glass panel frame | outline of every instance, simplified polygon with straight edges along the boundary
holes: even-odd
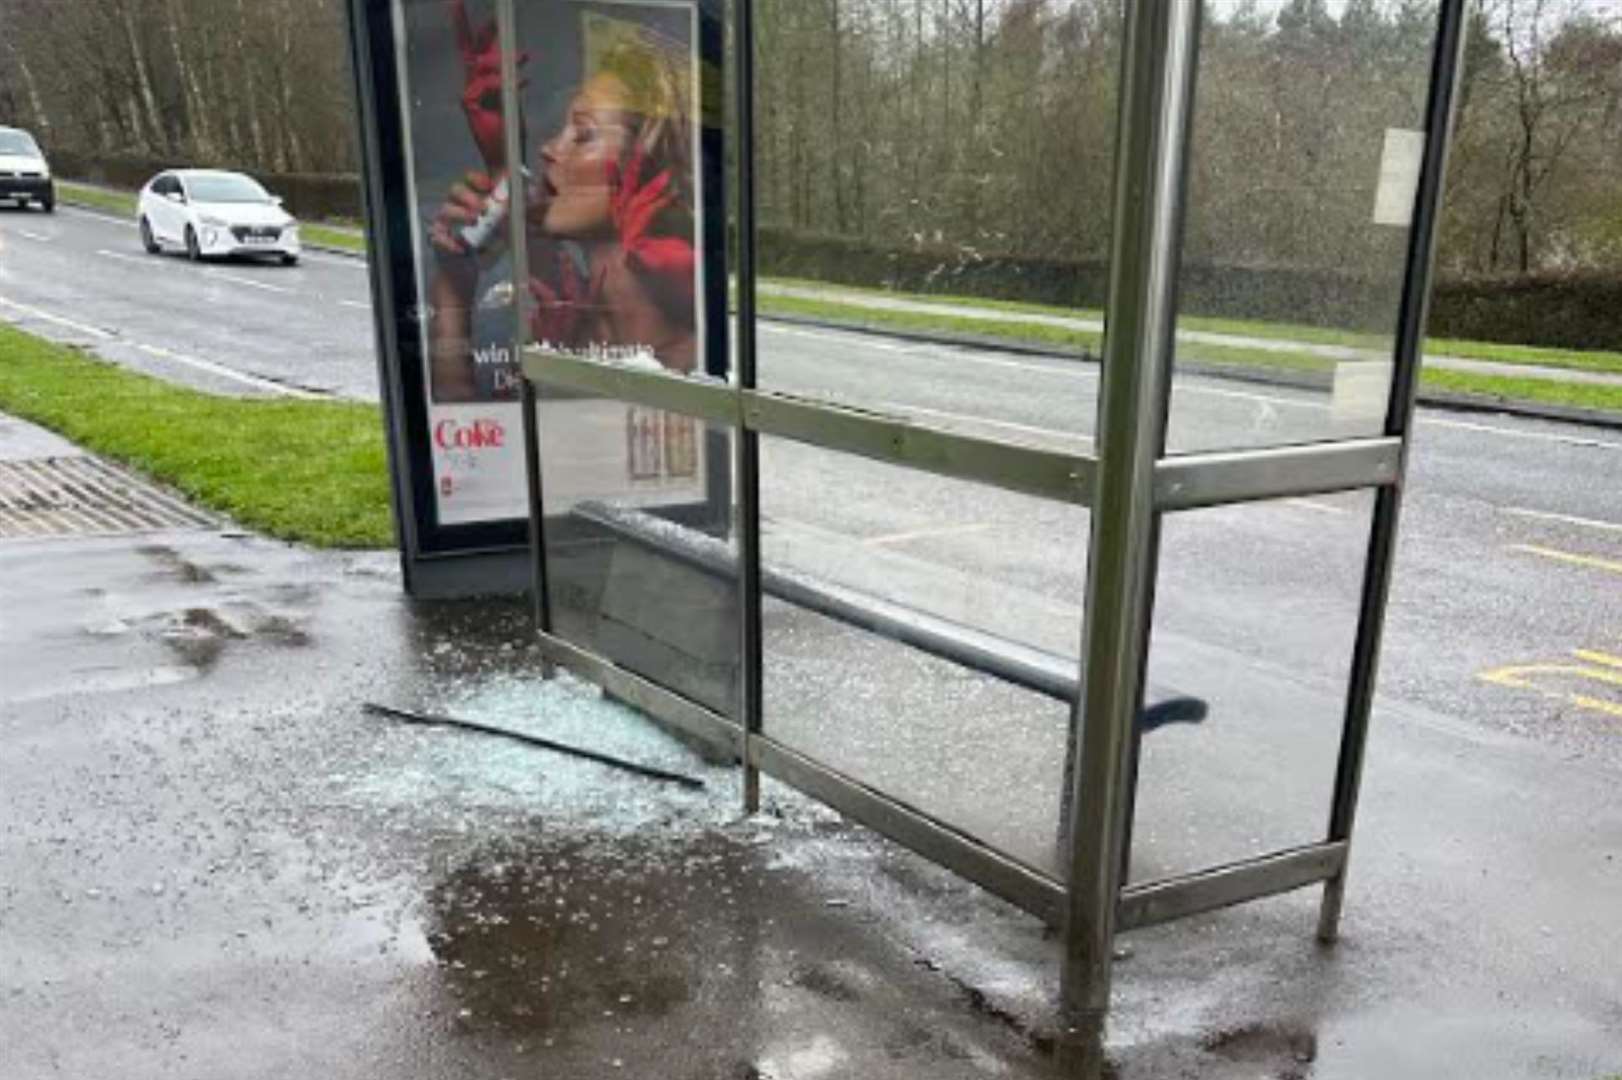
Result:
[[[735,748],[745,767],[745,808],[758,806],[758,770],[778,777],[1065,930],[1061,1022],[1085,1062],[1099,1061],[1115,933],[1317,883],[1326,883],[1318,936],[1331,941],[1336,933],[1396,534],[1436,225],[1464,28],[1464,0],[1439,0],[1422,158],[1405,261],[1390,388],[1381,431],[1355,440],[1171,457],[1165,440],[1190,118],[1201,4],[1129,4],[1123,59],[1106,368],[1095,451],[1074,455],[936,429],[907,420],[763,391],[754,386],[755,266],[752,188],[744,183],[740,202],[740,367],[731,385],[529,350],[522,361],[527,382],[559,383],[729,424],[736,430],[741,522],[737,571],[746,613],[740,624],[745,673]],[[1046,876],[908,806],[773,740],[759,729],[760,563],[757,435],[765,433],[1091,508],[1085,636],[1066,767],[1068,874]],[[1162,514],[1197,508],[1354,489],[1374,491],[1374,508],[1328,827],[1322,840],[1161,881],[1122,887],[1133,791],[1128,766],[1142,696]],[[593,669],[599,678],[633,688],[656,716],[673,704],[629,674],[551,638],[542,633],[560,661]],[[738,130],[752,133],[752,57],[736,89]],[[734,0],[738,39],[751,48],[752,0]],[[532,516],[542,511],[539,487],[532,482]]]

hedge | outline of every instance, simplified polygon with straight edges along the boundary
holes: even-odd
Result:
[[[1597,272],[1545,273],[1526,276],[1442,280],[1433,293],[1429,330],[1433,336],[1576,349],[1622,350],[1622,276]]]
[[[270,191],[282,197],[289,212],[308,220],[340,218],[358,220],[363,216],[362,199],[358,178],[352,174],[281,174],[255,170],[242,170],[250,173]],[[132,190],[139,188],[156,174],[170,168],[211,167],[203,164],[156,158],[88,156],[53,150],[51,157],[53,169],[61,177]]]

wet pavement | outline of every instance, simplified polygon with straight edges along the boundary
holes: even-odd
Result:
[[[764,814],[740,817],[738,779],[572,677],[545,679],[519,603],[417,605],[403,599],[391,555],[318,553],[226,530],[0,541],[0,1077],[597,1078],[1050,1077],[1057,941],[1036,921],[771,783]],[[1122,1077],[1606,1077],[1622,1067],[1622,809],[1616,772],[1419,708],[1386,704],[1371,749],[1342,944],[1326,951],[1312,942],[1317,895],[1311,891],[1124,937],[1110,1041]],[[402,725],[364,713],[368,701],[449,713],[592,748],[704,780],[700,793],[480,735]]]

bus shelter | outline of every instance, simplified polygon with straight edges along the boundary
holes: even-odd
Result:
[[[482,13],[454,3],[397,0],[356,34],[358,70],[373,73],[392,47],[404,103],[414,17],[438,18],[470,87],[460,105],[489,171],[457,190],[467,210],[417,214],[418,235],[384,237],[382,257],[437,244],[439,278],[414,270],[416,304],[383,295],[442,412],[416,424],[450,463],[402,483],[446,495],[491,479],[471,456],[498,434],[457,410],[506,376],[522,439],[509,439],[526,529],[538,634],[550,658],[741,766],[743,808],[760,808],[762,775],[784,782],[1061,929],[1061,1031],[1082,1075],[1099,1075],[1116,934],[1306,887],[1323,887],[1317,937],[1332,942],[1339,926],[1394,554],[1465,9],[1463,0],[1409,6],[1385,80],[1399,90],[1339,114],[1361,141],[1339,181],[1367,210],[1315,270],[1251,272],[1251,286],[1300,297],[1300,316],[1275,330],[1212,325],[1201,306],[1231,281],[1187,253],[1190,224],[1221,216],[1229,194],[1203,165],[1227,152],[1207,131],[1222,103],[1221,72],[1204,62],[1212,12],[1183,0],[1126,3],[1121,24],[1103,333],[1097,356],[1026,355],[762,314],[762,298],[794,294],[760,273],[772,242],[759,226],[758,117],[771,105],[754,0],[499,0]],[[586,137],[620,141],[586,186],[568,171]],[[1001,394],[1031,393],[1050,410],[1040,425],[998,411]],[[392,114],[373,98],[366,128],[393,123],[410,160],[411,106]],[[371,199],[387,203],[388,141],[373,134]],[[442,280],[460,275],[468,316],[447,322]],[[469,343],[492,308],[501,360]],[[967,369],[1008,381],[954,388]]]

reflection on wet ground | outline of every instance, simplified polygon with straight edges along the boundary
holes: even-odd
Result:
[[[444,973],[446,989],[462,1004],[461,1016],[471,1030],[493,1027],[516,1034],[554,1039],[600,1023],[626,1030],[710,992],[710,980],[742,976],[716,957],[735,955],[740,910],[768,910],[771,872],[763,866],[759,851],[719,832],[696,836],[682,847],[636,839],[505,842],[482,849],[433,887],[428,898],[430,945]]]

